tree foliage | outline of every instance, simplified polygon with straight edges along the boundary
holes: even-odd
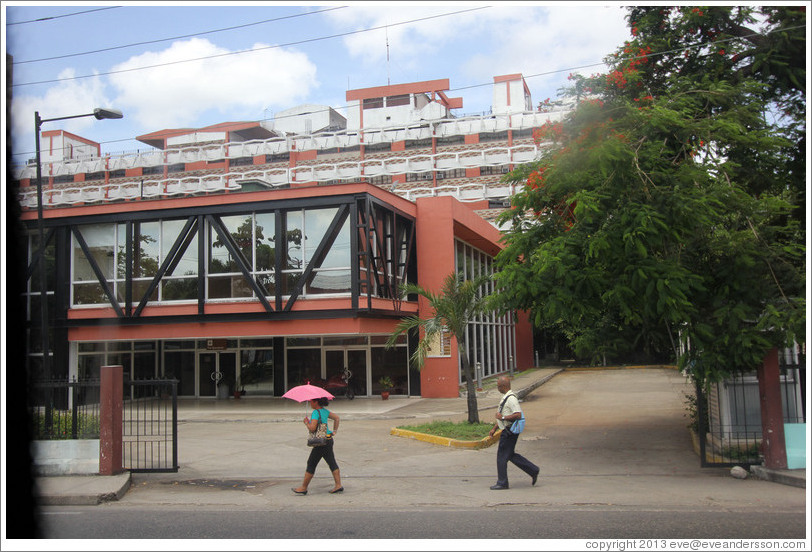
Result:
[[[440,340],[444,332],[448,332],[455,337],[460,355],[463,374],[466,380],[468,423],[479,423],[477,402],[473,371],[468,355],[466,336],[466,327],[479,315],[488,310],[489,301],[488,296],[483,293],[483,287],[492,278],[488,275],[483,275],[467,281],[462,274],[452,273],[445,278],[440,293],[432,292],[417,284],[411,283],[402,286],[402,296],[416,294],[428,300],[433,315],[422,318],[416,315],[403,318],[398,324],[387,342],[387,348],[395,345],[399,336],[415,330],[422,330],[422,334],[410,360],[421,370],[432,344]]]
[[[628,19],[634,38],[607,58],[608,74],[576,78],[570,93],[578,95],[578,106],[563,122],[545,124],[534,136],[548,147],[539,161],[516,169],[508,178],[524,186],[500,221],[513,223],[505,238],[506,248],[498,255],[500,299],[504,308],[532,310],[537,325],[553,325],[566,332],[576,353],[596,359],[641,351],[678,360],[703,381],[718,380],[733,372],[754,369],[768,349],[795,339],[803,341],[805,318],[804,288],[805,114],[804,12],[798,8],[703,7],[630,7]],[[761,31],[748,28],[762,20]]]

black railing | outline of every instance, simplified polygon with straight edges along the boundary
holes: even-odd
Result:
[[[700,385],[696,385],[698,431],[701,466],[706,467],[749,466],[763,464],[761,409],[758,380],[755,372],[734,376],[722,382],[710,385],[706,391]],[[779,352],[780,385],[784,423],[806,423],[805,389],[806,379],[805,355],[787,349]]]
[[[88,439],[99,439],[100,380],[96,379],[74,380],[40,380],[32,383],[29,398],[29,408],[33,428],[31,433],[33,440]]]
[[[125,394],[123,420],[123,467],[133,472],[178,472],[177,427],[177,379],[148,379],[146,380],[125,380]]]

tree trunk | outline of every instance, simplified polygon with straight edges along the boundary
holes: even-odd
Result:
[[[464,339],[457,337],[458,348],[460,349],[462,362],[463,373],[466,379],[468,419],[468,423],[479,423],[478,408],[477,404],[476,389],[472,372],[468,358],[467,347]]]

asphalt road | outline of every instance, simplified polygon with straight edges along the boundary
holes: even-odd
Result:
[[[45,537],[53,539],[496,539],[804,539],[806,525],[804,513],[768,512],[754,516],[752,512],[626,510],[606,508],[581,508],[565,510],[527,509],[523,506],[482,509],[379,510],[274,511],[185,508],[131,509],[96,507],[48,507],[40,515]]]

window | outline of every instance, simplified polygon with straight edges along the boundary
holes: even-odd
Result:
[[[74,183],[74,175],[70,174],[72,175],[62,175],[54,177],[53,180],[54,184]]]
[[[463,135],[459,135],[457,136],[449,136],[437,138],[436,142],[438,146],[445,145],[463,144],[465,139]]]
[[[461,178],[465,177],[465,169],[449,169],[451,170],[439,171],[436,172],[436,176],[438,180],[456,178]]]
[[[221,217],[222,225],[239,251],[251,274],[264,288],[268,295],[275,295],[274,267],[275,263],[275,213],[250,213]],[[237,298],[247,298],[255,296],[251,284],[246,281],[238,262],[228,250],[224,241],[213,228],[209,228],[209,258],[208,297],[212,299]]]
[[[410,94],[404,94],[402,95],[388,96],[386,99],[386,103],[387,107],[410,105]]]
[[[229,166],[233,167],[251,165],[253,164],[253,157],[248,156],[246,157],[233,158],[229,160]],[[210,164],[220,162],[218,161],[211,161]]]
[[[363,100],[363,109],[374,109],[383,107],[383,100],[382,96],[377,98],[368,98]]]
[[[431,147],[432,143],[432,138],[427,138],[423,139],[405,140],[405,149],[424,148]]]
[[[312,261],[317,249],[338,211],[338,208],[287,211],[286,215],[287,221],[286,230],[287,234],[285,268],[282,275],[283,295],[292,294],[308,263]],[[350,293],[350,240],[349,217],[331,239],[332,243],[324,254],[320,263],[315,266],[302,290],[303,295]]]
[[[430,181],[434,180],[433,179],[433,174],[431,171],[415,173],[406,173],[406,182]]]
[[[197,232],[189,241],[188,245],[183,252],[178,252],[181,256],[174,268],[166,273],[161,282],[159,299],[163,301],[184,300],[196,300],[198,287],[198,259]],[[161,258],[163,259],[167,256],[185,224],[185,219],[161,221]]]
[[[172,164],[168,165],[167,170],[168,173],[182,172],[185,171],[185,163],[175,163],[177,164]]]
[[[162,175],[164,172],[164,165],[158,165],[154,166],[142,167],[142,175]]]
[[[384,151],[391,151],[391,143],[387,142],[381,142],[383,143],[365,144],[365,152]]]
[[[485,142],[498,141],[507,140],[508,136],[506,131],[501,131],[502,132],[479,133],[479,139],[480,143]]]
[[[104,304],[109,302],[93,268],[93,263],[97,266],[103,278],[109,282],[114,280],[117,257],[116,225],[111,223],[79,226],[78,230],[86,243],[89,254],[89,258],[83,251],[76,237],[73,235],[73,304],[77,305],[90,304]]]
[[[133,222],[133,260],[132,271],[133,301],[139,302],[157,273],[161,264],[170,251],[186,221],[176,220]],[[119,303],[125,303],[126,276],[128,269],[126,265],[126,222],[78,226],[77,230],[86,242],[90,255]],[[151,294],[150,301],[193,300],[197,298],[197,236],[190,239],[186,249],[178,252],[180,258],[164,276],[159,287]],[[74,235],[73,243],[72,282],[72,305],[90,305],[109,304],[108,299],[90,261]]]
[[[497,175],[506,174],[510,172],[509,165],[498,165],[494,166],[484,166],[480,167],[480,176],[493,175]]]
[[[466,333],[469,358],[473,368],[479,362],[484,377],[508,371],[515,360],[515,334],[512,312],[501,315],[495,312],[487,312],[477,317],[474,322],[469,324]],[[485,253],[461,241],[457,241],[456,254],[456,263],[457,271],[463,273],[467,279],[472,279],[482,274],[492,274],[494,270],[493,259]],[[481,292],[487,294],[495,292],[492,281]]]

